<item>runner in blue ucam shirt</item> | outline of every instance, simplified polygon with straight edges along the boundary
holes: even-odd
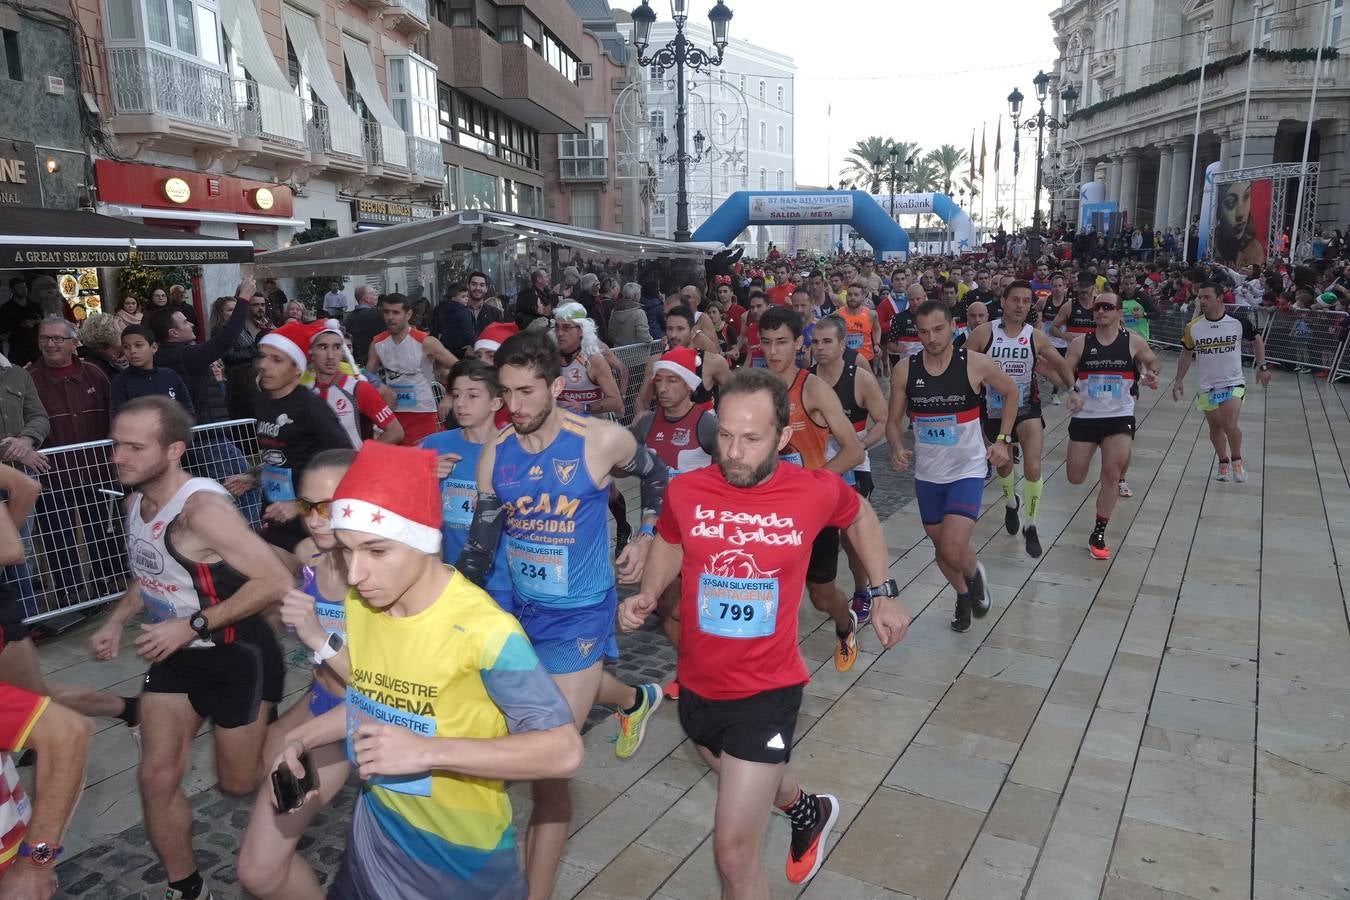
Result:
[[[502,407],[496,370],[476,360],[462,360],[453,367],[450,374],[450,395],[455,418],[460,427],[430,435],[421,442],[421,447],[435,451],[438,457],[437,475],[440,479],[442,506],[442,559],[452,564],[457,560],[467,541],[476,499],[476,468],[482,448],[496,439],[499,430],[494,426],[494,414]],[[506,554],[507,544],[503,540],[499,544],[483,587],[504,611],[513,612],[512,583]]]
[[[547,335],[527,331],[506,339],[494,356],[510,422],[493,443],[482,449],[477,474],[477,497],[468,542],[456,566],[475,581],[484,582],[499,541],[505,542],[517,616],[540,659],[571,706],[579,728],[595,703],[616,707],[621,724],[615,753],[623,759],[638,750],[650,714],[662,700],[658,684],[630,687],[603,673],[603,659],[617,657],[614,629],[617,600],[609,554],[606,495],[613,476],[640,477],[643,526],[615,563],[620,579],[630,583],[641,576],[667,479],[666,467],[618,423],[564,411],[554,402],[564,387],[558,348]],[[526,869],[529,883],[547,894],[569,832],[571,806],[567,782],[534,782],[533,809],[527,842]]]

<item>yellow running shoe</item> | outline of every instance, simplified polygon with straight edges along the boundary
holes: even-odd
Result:
[[[653,684],[643,684],[636,687],[641,701],[637,710],[631,713],[617,711],[616,716],[619,721],[619,731],[615,747],[616,758],[627,759],[634,755],[640,747],[645,735],[645,729],[651,716],[661,704],[663,695],[659,685]]]

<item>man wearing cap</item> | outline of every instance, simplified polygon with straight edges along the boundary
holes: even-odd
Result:
[[[654,361],[651,381],[658,409],[643,412],[631,427],[634,436],[665,464],[670,478],[712,464],[716,444],[717,417],[707,403],[695,403],[694,394],[705,384],[699,370],[698,356],[692,348],[675,346]],[[663,631],[674,647],[679,647],[679,624],[678,611],[679,586],[677,578],[660,596],[657,610]],[[678,686],[673,683],[666,688],[667,696],[678,696]]]
[[[335,490],[331,524],[347,555],[351,586],[345,601],[346,643],[332,655],[346,653],[350,675],[347,702],[291,731],[274,769],[285,765],[298,778],[305,773],[300,757],[307,750],[342,740],[363,781],[344,856],[327,896],[339,900],[526,897],[527,885],[520,865],[505,782],[570,777],[580,765],[583,749],[569,709],[516,621],[461,573],[441,564],[441,498],[436,477],[436,456],[430,451],[367,442]]]
[[[271,544],[289,553],[306,534],[300,522],[295,490],[310,459],[322,450],[354,447],[353,441],[328,403],[300,383],[307,364],[311,340],[324,324],[291,322],[262,337],[258,365],[258,391],[255,396],[256,427],[262,464],[249,474],[233,476],[225,484],[233,492],[262,487],[265,504],[261,534]]]
[[[347,353],[347,347],[337,319],[314,323],[318,326],[310,342],[310,359],[315,373],[311,388],[333,411],[349,436],[353,447],[358,447],[364,438],[372,434],[375,428],[381,429],[375,440],[393,444],[401,443],[405,433],[402,426],[377,389],[359,374],[359,370]],[[347,362],[351,374],[341,371],[342,362]]]
[[[595,325],[581,304],[569,301],[560,305],[555,312],[555,333],[562,362],[563,389],[558,399],[562,408],[586,415],[608,412],[622,413],[623,406],[620,389],[596,335]]]

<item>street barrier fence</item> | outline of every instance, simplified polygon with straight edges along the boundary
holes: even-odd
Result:
[[[1248,318],[1262,336],[1265,346],[1265,359],[1270,363],[1334,373],[1335,378],[1350,376],[1350,364],[1346,360],[1347,314],[1339,311],[1316,308],[1283,310],[1264,307],[1242,307],[1226,304],[1225,311],[1239,318]],[[1183,350],[1181,341],[1185,326],[1195,314],[1194,309],[1166,304],[1156,317],[1150,319],[1150,343],[1174,350]],[[1254,360],[1249,345],[1244,345],[1244,358],[1249,363]]]
[[[117,480],[109,440],[46,448],[40,452],[51,468],[44,473],[30,472],[43,487],[36,506],[21,532],[26,554],[24,562],[5,568],[5,579],[19,600],[27,623],[41,622],[118,599],[126,590],[128,575],[123,503],[126,490]],[[183,465],[192,475],[222,481],[231,475],[247,472],[257,461],[259,454],[253,418],[197,426]],[[256,527],[262,504],[257,491],[249,491],[236,499],[242,513]]]

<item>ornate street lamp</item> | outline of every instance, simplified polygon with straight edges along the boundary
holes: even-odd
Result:
[[[1042,70],[1032,79],[1039,110],[1024,122],[1020,122],[1024,97],[1018,88],[1014,88],[1007,98],[1014,128],[1014,179],[1016,179],[1020,157],[1020,130],[1037,133],[1035,196],[1034,200],[1033,229],[1040,229],[1044,132],[1048,129],[1053,132],[1066,129],[1075,111],[1079,94],[1071,83],[1060,91],[1060,98],[1064,105],[1065,113],[1063,120],[1047,114],[1044,106],[1051,77]]]
[[[671,0],[672,17],[675,21],[676,33],[673,39],[650,56],[645,55],[650,39],[652,26],[657,18],[648,1],[644,0],[631,14],[634,25],[633,41],[642,67],[655,67],[660,74],[674,68],[676,72],[677,106],[676,111],[676,150],[671,158],[677,165],[677,217],[674,240],[687,242],[690,238],[687,180],[688,166],[701,160],[705,138],[700,131],[694,136],[695,156],[686,152],[686,68],[695,72],[705,71],[721,65],[728,40],[728,27],[733,15],[731,10],[720,0],[708,14],[715,51],[713,55],[694,45],[685,37],[685,26],[688,16],[688,0]]]

